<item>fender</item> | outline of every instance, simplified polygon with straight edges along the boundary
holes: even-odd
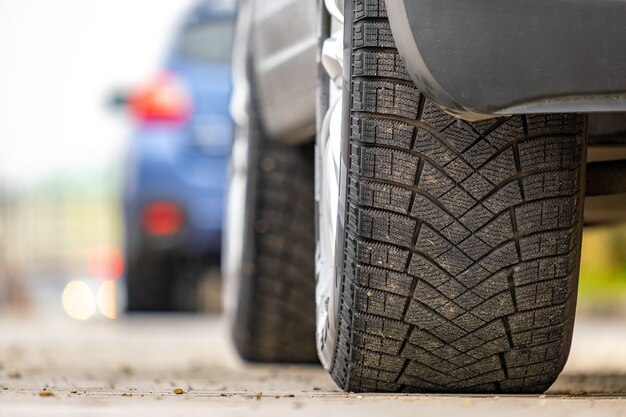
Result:
[[[411,77],[424,94],[451,113],[468,120],[523,113],[626,111],[626,1],[620,0],[386,0],[391,29],[397,47]]]
[[[318,52],[318,39],[315,33],[316,17],[316,0],[247,0],[252,3],[251,34],[249,46],[254,84],[259,105],[259,112],[264,131],[270,137],[283,143],[295,145],[310,142],[315,133],[315,102],[317,82],[317,72],[316,59]]]

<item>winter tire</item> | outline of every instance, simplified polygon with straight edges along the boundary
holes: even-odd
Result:
[[[537,393],[546,390],[560,373],[568,355],[574,320],[579,265],[584,189],[585,117],[574,114],[549,114],[514,116],[470,122],[452,117],[420,93],[412,83],[395,48],[383,0],[325,0],[335,25],[343,19],[343,41],[341,31],[328,30],[322,57],[331,91],[321,111],[327,114],[318,134],[318,178],[319,229],[317,267],[317,342],[321,361],[341,388],[348,391]],[[344,3],[343,15],[336,15],[340,3]]]

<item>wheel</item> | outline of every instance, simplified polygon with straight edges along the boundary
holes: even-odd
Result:
[[[191,256],[183,254],[174,254],[173,259],[168,263],[170,278],[169,299],[171,310],[179,312],[194,312],[205,311],[208,306],[204,305],[204,294],[201,293],[202,284],[204,283],[210,265],[216,265],[215,261],[209,262],[213,256],[205,255],[199,255]]]
[[[280,362],[316,362],[314,296],[315,286],[314,263],[314,171],[313,144],[302,146],[288,146],[269,140],[263,133],[254,114],[250,114],[250,127],[238,131],[231,160],[231,172],[224,249],[224,258],[226,281],[226,311],[230,316],[231,334],[236,349],[243,359],[251,361]]]
[[[199,261],[178,254],[165,252],[167,253],[145,253],[127,257],[127,264],[125,278],[127,293],[127,302],[126,311],[131,312],[171,311],[184,312],[196,312],[201,308],[199,288],[204,269]]]
[[[542,392],[550,386],[564,366],[572,337],[579,266],[584,185],[585,117],[573,114],[524,115],[468,122],[450,116],[421,94],[412,83],[395,48],[383,0],[325,0],[326,6],[333,20],[321,53],[326,74],[321,85],[328,85],[329,94],[321,94],[321,112],[326,114],[318,135],[319,228],[317,270],[317,343],[321,361],[341,388],[348,391],[465,392]]]
[[[127,256],[125,277],[127,300],[126,310],[130,312],[165,311],[171,310],[169,291],[169,269],[167,263],[163,261],[160,257],[150,256],[146,254],[137,254],[134,256]]]

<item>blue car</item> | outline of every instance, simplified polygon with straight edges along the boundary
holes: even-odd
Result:
[[[227,163],[232,142],[233,126],[228,110],[231,88],[230,76],[231,70],[230,62],[234,24],[234,2],[214,1],[199,2],[185,17],[162,69],[154,78],[131,93],[126,100],[135,125],[125,169],[124,193],[125,256],[127,292],[127,311],[195,310],[198,306],[198,292],[196,288],[205,270],[219,263]]]

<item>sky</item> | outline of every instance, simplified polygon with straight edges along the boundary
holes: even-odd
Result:
[[[157,70],[164,57],[178,20],[193,1],[186,0],[0,0],[0,175],[6,184],[20,186],[36,183],[52,175],[74,174],[109,166],[119,159],[129,134],[127,119],[106,106],[107,98],[117,89],[130,87],[147,79]]]

